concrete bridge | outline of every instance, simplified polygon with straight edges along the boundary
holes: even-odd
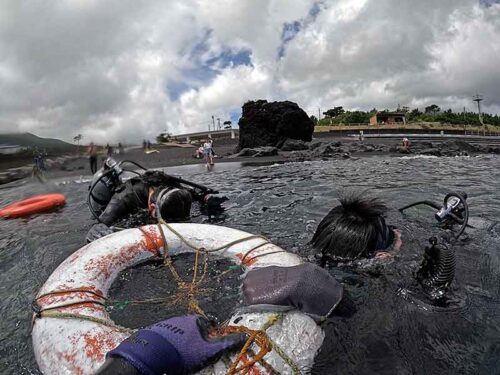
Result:
[[[235,139],[239,137],[239,129],[222,129],[224,130],[207,131],[194,133],[175,135],[171,137],[172,140],[176,140],[182,142],[190,143],[192,141],[197,141],[209,138],[215,139],[219,138],[228,138]]]

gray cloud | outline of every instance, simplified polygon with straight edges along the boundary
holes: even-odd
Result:
[[[342,105],[351,109],[392,108],[398,104],[422,107],[431,103],[456,109],[466,106],[472,109],[471,95],[478,91],[485,95],[486,110],[500,112],[500,76],[497,71],[500,61],[500,5],[493,1],[455,0],[404,2],[395,0],[253,1],[210,0],[164,1],[113,0],[104,2],[92,0],[70,0],[54,2],[7,0],[0,7],[0,132],[17,130],[69,139],[81,132],[87,140],[136,142],[166,130],[174,133],[204,129],[212,115],[225,119],[239,110],[244,101],[258,98],[295,100],[306,110]]]

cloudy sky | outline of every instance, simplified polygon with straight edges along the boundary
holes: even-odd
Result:
[[[395,108],[398,104],[421,108],[432,103],[458,110],[474,108],[471,97],[476,91],[485,96],[485,111],[500,113],[500,0],[227,0],[28,0],[0,0],[0,132],[20,131],[69,140],[81,132],[87,141],[108,142],[136,142],[166,130],[174,134],[208,129],[211,116],[237,122],[244,101],[259,99],[295,101],[310,114],[339,105],[349,109]]]

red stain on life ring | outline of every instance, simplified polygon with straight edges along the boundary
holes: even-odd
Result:
[[[241,260],[242,264],[248,267],[256,263],[257,262],[257,258],[246,257],[243,253],[237,253],[236,256]]]
[[[113,337],[108,334],[101,332],[93,333],[87,332],[82,335],[83,339],[85,343],[85,352],[86,356],[95,361],[103,361],[107,352],[115,348],[119,343],[116,342]]]

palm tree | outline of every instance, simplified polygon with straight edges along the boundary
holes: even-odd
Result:
[[[79,152],[79,144],[81,140],[84,137],[80,134],[79,134],[73,138],[73,141],[77,143],[77,148]]]

